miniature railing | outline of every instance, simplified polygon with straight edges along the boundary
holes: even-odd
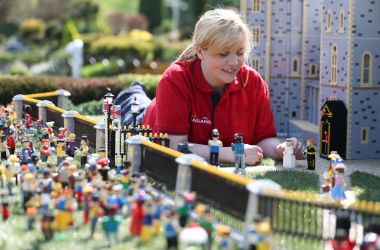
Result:
[[[121,145],[124,151],[128,151],[128,160],[132,162],[136,170],[144,172],[155,181],[163,184],[172,192],[176,193],[187,188],[197,193],[198,200],[212,206],[215,210],[215,214],[218,219],[243,234],[247,233],[247,229],[256,215],[260,215],[269,218],[274,232],[292,236],[318,240],[323,242],[334,237],[336,225],[339,217],[346,216],[351,221],[350,230],[357,242],[361,241],[364,233],[368,231],[372,224],[380,224],[380,203],[359,201],[347,208],[325,196],[300,192],[294,192],[281,190],[273,191],[271,187],[262,189],[255,188],[255,185],[259,186],[260,181],[253,181],[247,178],[225,172],[206,163],[194,160],[186,164],[177,161],[186,155],[179,152],[151,142],[145,139],[137,142],[129,142],[127,147]],[[46,121],[55,121],[55,127],[63,126],[68,128],[72,132],[78,135],[87,134],[91,145],[97,149],[104,146],[104,126],[102,127],[93,120],[80,115],[72,111],[67,111],[54,105],[54,103],[65,103],[58,96],[58,92],[49,92],[41,95],[35,94],[15,97],[17,116],[22,117],[22,104],[30,104],[31,108],[30,115]],[[40,98],[51,102],[38,100]],[[126,136],[121,141],[122,144]]]

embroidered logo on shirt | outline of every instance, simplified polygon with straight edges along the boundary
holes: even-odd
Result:
[[[194,114],[192,116],[192,121],[193,123],[206,124],[210,124],[211,126],[211,122],[208,117],[204,117],[200,118],[196,116],[198,115]]]

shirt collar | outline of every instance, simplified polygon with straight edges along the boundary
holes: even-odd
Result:
[[[201,61],[197,58],[194,63],[194,74],[195,84],[200,91],[202,92],[209,93],[213,92],[213,90],[206,80],[202,72],[201,65]],[[233,92],[241,90],[243,87],[242,88],[241,76],[242,70],[242,66],[237,76],[236,75],[236,80],[235,80],[229,84],[227,86],[225,93],[228,92]]]

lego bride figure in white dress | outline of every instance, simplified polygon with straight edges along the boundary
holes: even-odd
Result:
[[[291,139],[286,139],[286,146],[284,151],[283,162],[283,167],[286,168],[295,168],[296,163],[295,154],[294,156],[294,151]]]

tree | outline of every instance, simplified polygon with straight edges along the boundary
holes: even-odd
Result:
[[[149,30],[152,31],[152,30],[160,25],[162,20],[162,10],[163,6],[162,4],[162,0],[141,0],[140,3],[139,12],[147,17],[149,21]]]
[[[2,22],[7,21],[7,17],[8,17],[11,6],[11,4],[12,0],[0,0],[0,22]]]

